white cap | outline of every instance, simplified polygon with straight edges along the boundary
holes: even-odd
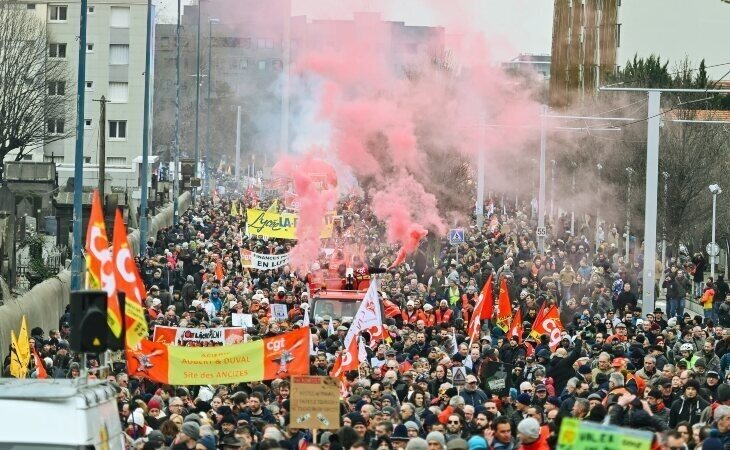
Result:
[[[260,302],[263,304],[269,304],[269,300],[266,298],[262,298]]]
[[[433,309],[433,306],[427,303],[423,307],[424,311],[429,311]]]
[[[286,292],[286,289],[283,287],[281,286],[277,288],[277,292]]]
[[[153,307],[154,306],[158,306],[161,305],[161,300],[158,298],[154,298],[152,302]]]
[[[236,306],[238,302],[234,300],[235,301],[230,301],[229,304],[229,309],[233,309]]]
[[[195,307],[199,306],[201,303],[201,301],[199,300],[193,300],[191,303],[192,306]]]
[[[406,306],[411,306],[411,307],[415,306],[415,305],[414,301],[410,300],[406,303]]]

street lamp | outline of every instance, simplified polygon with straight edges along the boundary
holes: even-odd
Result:
[[[572,171],[571,190],[572,194],[571,207],[571,237],[575,237],[575,177],[576,173],[577,163],[575,161],[571,162]]]
[[[213,18],[208,18],[209,28],[209,35],[208,39],[209,43],[208,56],[208,79],[207,98],[206,119],[207,123],[206,132],[206,146],[205,153],[203,157],[203,193],[208,192],[208,178],[209,174],[208,167],[208,160],[210,153],[210,117],[212,77],[212,23],[220,23],[219,19]]]
[[[626,171],[628,174],[627,201],[626,220],[625,241],[625,264],[629,263],[630,255],[629,257],[630,247],[630,231],[631,209],[631,192],[632,176],[634,172],[633,168],[627,166]]]
[[[551,179],[550,202],[550,215],[551,223],[555,223],[554,212],[554,190],[555,178],[556,164],[556,160],[551,160]]]
[[[661,259],[662,265],[666,265],[666,219],[668,212],[668,183],[669,173],[665,171],[661,173],[664,179],[664,186],[663,209],[664,211],[662,221],[662,240]],[[661,280],[657,280],[658,282]]]
[[[600,215],[601,195],[602,189],[601,180],[602,182],[601,174],[603,167],[599,162],[596,166],[598,173],[598,190],[599,188],[598,197],[599,201],[595,203],[597,203],[596,223],[595,237],[595,241],[596,253],[598,252],[599,247],[601,243],[598,238],[599,237],[600,219]]]
[[[709,185],[709,189],[713,197],[712,214],[712,232],[710,249],[711,275],[713,282],[715,281],[715,256],[718,252],[719,249],[715,241],[716,237],[716,204],[717,196],[722,193],[722,190],[718,184]]]

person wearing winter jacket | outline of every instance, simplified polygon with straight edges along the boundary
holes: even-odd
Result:
[[[669,428],[674,428],[679,422],[686,421],[691,425],[698,423],[702,412],[710,403],[698,396],[700,385],[696,380],[688,380],[684,386],[684,393],[679,399],[675,400],[671,406],[669,417]]]
[[[576,375],[573,365],[581,355],[583,341],[578,336],[574,342],[574,349],[569,353],[563,348],[558,348],[549,363],[547,370],[547,376],[553,379],[556,392],[562,392],[566,385],[569,379]]]
[[[663,396],[661,390],[654,388],[648,393],[647,397],[647,401],[654,417],[662,422],[667,423],[669,420],[670,409],[666,407],[664,403]]]

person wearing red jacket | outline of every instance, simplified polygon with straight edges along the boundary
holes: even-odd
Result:
[[[435,312],[436,322],[437,325],[444,324],[451,324],[453,316],[453,310],[449,308],[447,300],[441,300],[439,307]]]
[[[410,299],[406,304],[406,310],[402,311],[401,316],[404,324],[413,324],[415,325],[418,320],[427,320],[423,312],[415,309],[415,303]]]
[[[430,328],[435,326],[437,322],[437,318],[432,305],[426,303],[423,307],[425,319],[424,324],[425,328]]]

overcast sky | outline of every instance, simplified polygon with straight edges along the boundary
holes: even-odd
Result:
[[[292,0],[292,15],[306,15],[307,17],[321,19],[351,19],[353,11],[382,11],[385,20],[402,21],[409,25],[442,26],[447,27],[447,33],[457,33],[465,31],[474,31],[483,33],[493,45],[493,59],[498,60],[505,60],[522,53],[549,54],[551,49],[553,14],[553,0]],[[162,19],[168,23],[174,20],[176,0],[156,0],[159,5]],[[183,0],[183,5],[194,2]]]

